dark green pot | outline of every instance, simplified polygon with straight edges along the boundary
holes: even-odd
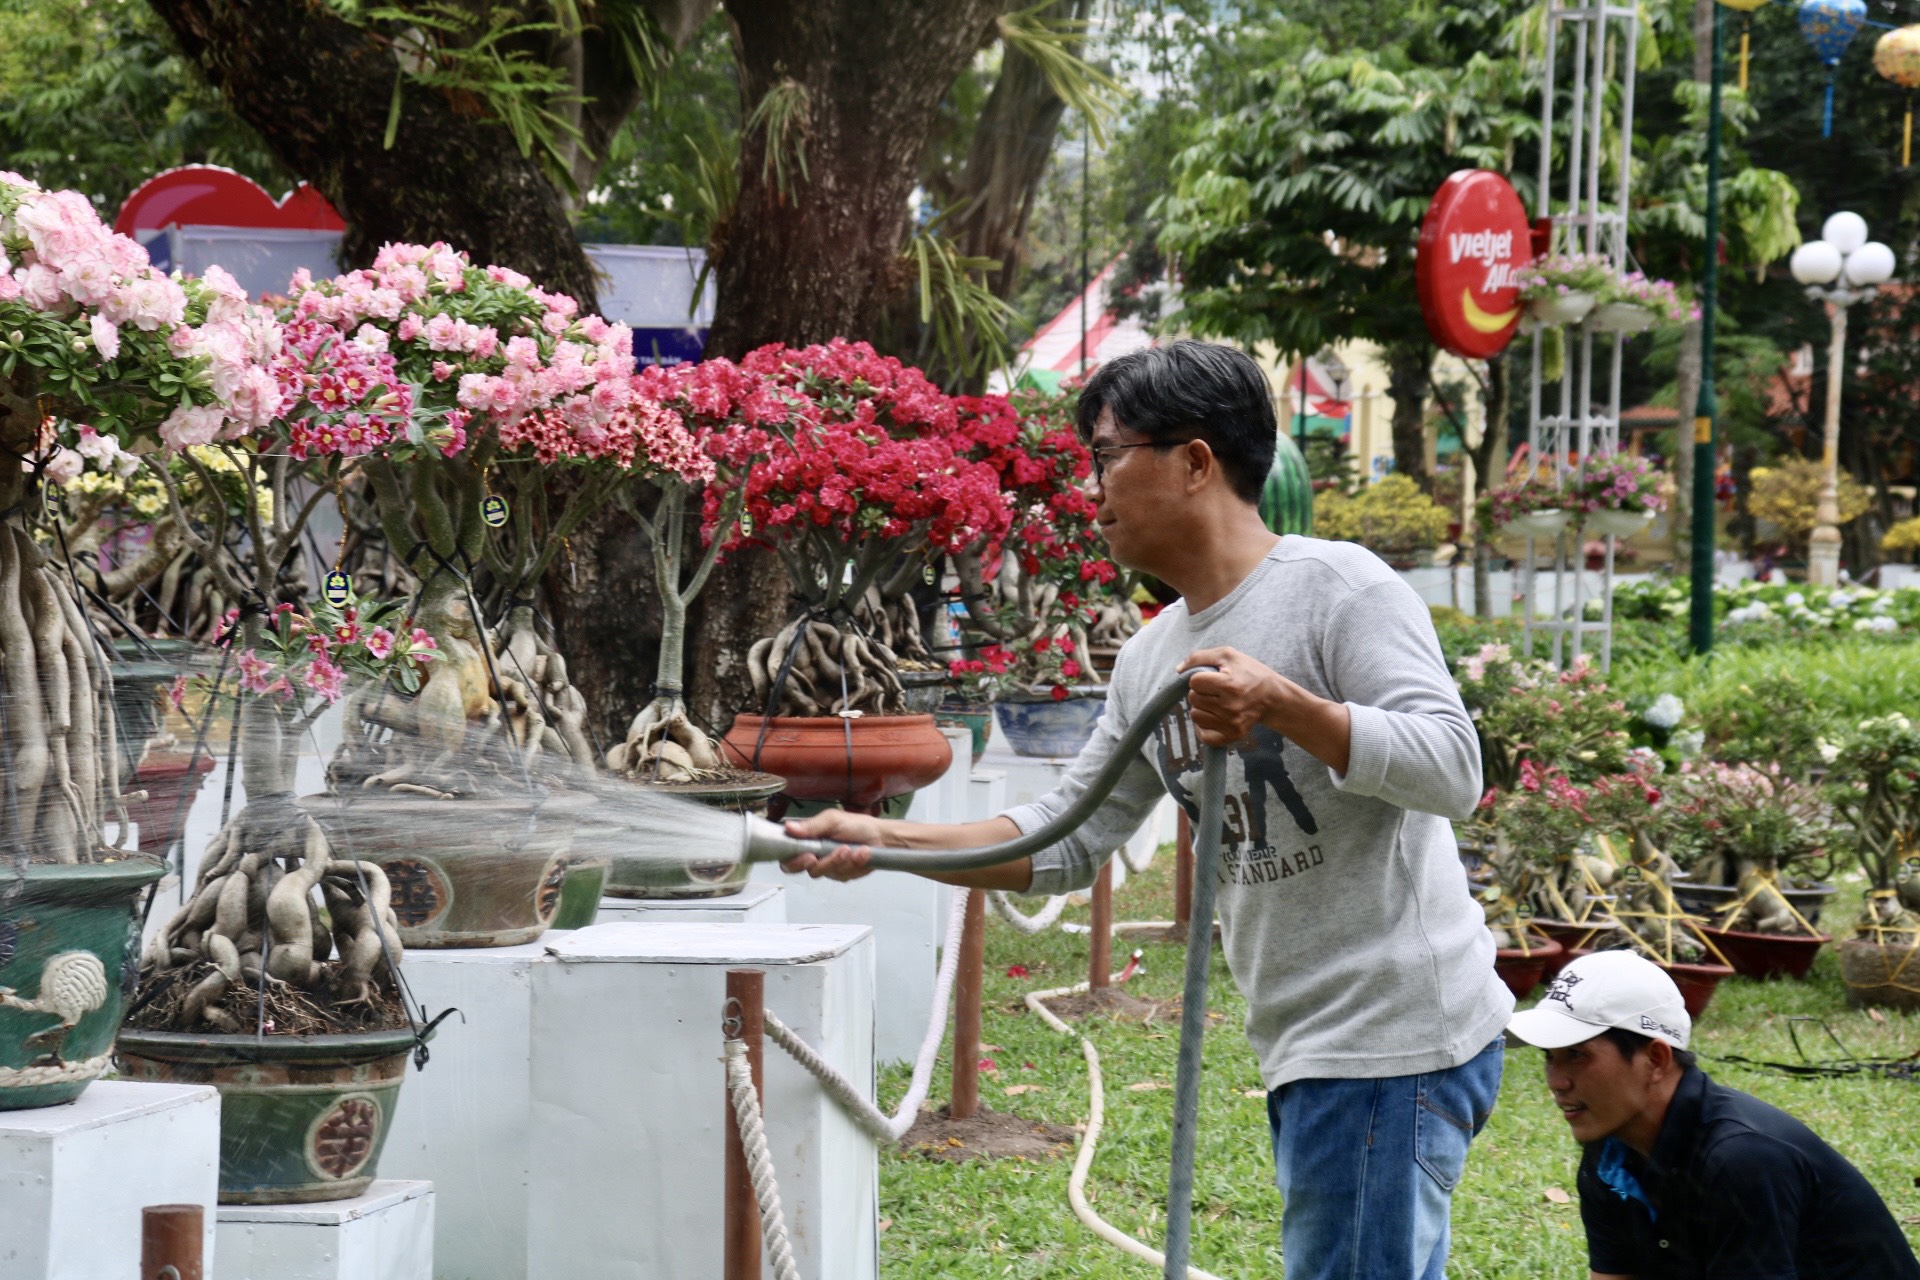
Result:
[[[1264,522],[1271,531],[1282,534],[1311,535],[1313,527],[1313,489],[1311,477],[1304,455],[1292,439],[1282,433],[1277,437],[1275,458],[1260,495],[1259,508]]]
[[[594,924],[610,870],[611,859],[606,857],[592,858],[570,858],[558,906],[550,927],[557,930],[568,930],[581,928]]]
[[[991,704],[948,704],[940,706],[935,713],[936,724],[957,724],[968,728],[972,734],[971,747],[972,764],[977,765],[983,757],[989,743],[994,715]]]
[[[680,863],[665,864],[655,859],[613,857],[605,891],[610,896],[628,899],[703,899],[737,895],[747,884],[750,866],[739,858],[739,849],[727,849],[721,858],[701,858],[696,852]],[[725,811],[758,816],[766,815],[769,800],[786,786],[784,780],[772,774],[755,773],[727,782],[662,786],[664,793]]]
[[[533,942],[551,926],[565,890],[575,820],[557,805],[514,800],[445,800],[407,795],[306,796],[299,803],[323,826],[337,853],[380,863],[392,887],[392,901],[405,948],[505,947]]]
[[[107,1069],[110,1051],[138,970],[140,892],[166,872],[160,860],[134,856],[111,862],[71,865],[32,864],[22,869],[0,863],[0,1112],[69,1103]]]
[[[340,1200],[362,1194],[374,1180],[415,1036],[411,1030],[305,1036],[207,1035],[131,1030],[121,1031],[114,1054],[121,1077],[132,1080],[215,1086],[221,1098],[220,1203],[267,1204]]]

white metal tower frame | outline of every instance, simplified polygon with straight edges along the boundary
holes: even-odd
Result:
[[[1627,271],[1627,229],[1638,17],[1637,6],[1597,0],[1548,1],[1536,215],[1552,220],[1551,251],[1603,254],[1617,275]],[[1550,458],[1554,483],[1564,486],[1573,458],[1618,448],[1623,334],[1595,332],[1590,315],[1567,333],[1556,413],[1543,413],[1543,334],[1536,330],[1532,342],[1529,400],[1529,462],[1535,467]],[[1536,538],[1527,538],[1523,578],[1526,599],[1525,648],[1531,654],[1536,630],[1551,634],[1550,660],[1557,667],[1579,658],[1589,635],[1598,636],[1602,668],[1610,664],[1615,537],[1606,535],[1599,621],[1586,620],[1587,590],[1579,526],[1574,523],[1552,539],[1552,616],[1537,617],[1542,585]],[[1554,212],[1551,185],[1556,85],[1563,30],[1571,34],[1572,87],[1568,113],[1573,122],[1561,212]],[[1618,83],[1617,176],[1611,202],[1602,201],[1601,187],[1608,87]],[[1603,397],[1595,392],[1595,346],[1611,346]]]

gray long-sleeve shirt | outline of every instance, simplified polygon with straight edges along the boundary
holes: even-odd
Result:
[[[1302,1078],[1371,1078],[1417,1074],[1461,1065],[1501,1033],[1514,1002],[1493,969],[1493,943],[1468,887],[1449,820],[1469,816],[1482,792],[1476,733],[1442,657],[1427,609],[1415,593],[1375,556],[1355,545],[1287,535],[1228,596],[1196,614],[1176,602],[1122,647],[1095,736],[1053,793],[1006,814],[1026,833],[1064,810],[1108,759],[1137,712],[1195,649],[1230,645],[1317,695],[1345,703],[1352,719],[1349,767],[1343,776],[1264,726],[1230,756],[1218,900],[1228,966],[1248,1003],[1246,1027],[1268,1089]],[[1201,749],[1183,707],[1168,717],[1104,805],[1067,839],[1035,855],[1032,894],[1052,894],[1092,884],[1101,864],[1135,831],[1164,792],[1197,817]]]

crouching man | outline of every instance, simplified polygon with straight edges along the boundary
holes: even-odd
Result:
[[[1561,972],[1537,1006],[1511,1018],[1509,1034],[1546,1052],[1546,1081],[1584,1155],[1577,1178],[1592,1280],[1920,1280],[1920,1265],[1883,1201],[1861,1173],[1797,1119],[1751,1096],[1710,1080],[1687,1050],[1691,1023],[1676,985],[1656,964],[1630,952],[1607,951],[1576,959]]]

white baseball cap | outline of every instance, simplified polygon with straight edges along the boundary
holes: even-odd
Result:
[[[1579,957],[1564,967],[1535,1007],[1512,1016],[1507,1029],[1525,1043],[1543,1049],[1558,1049],[1584,1042],[1613,1027],[1662,1040],[1677,1049],[1686,1049],[1692,1024],[1680,992],[1670,976],[1657,965],[1635,953],[1623,950],[1610,950]]]

